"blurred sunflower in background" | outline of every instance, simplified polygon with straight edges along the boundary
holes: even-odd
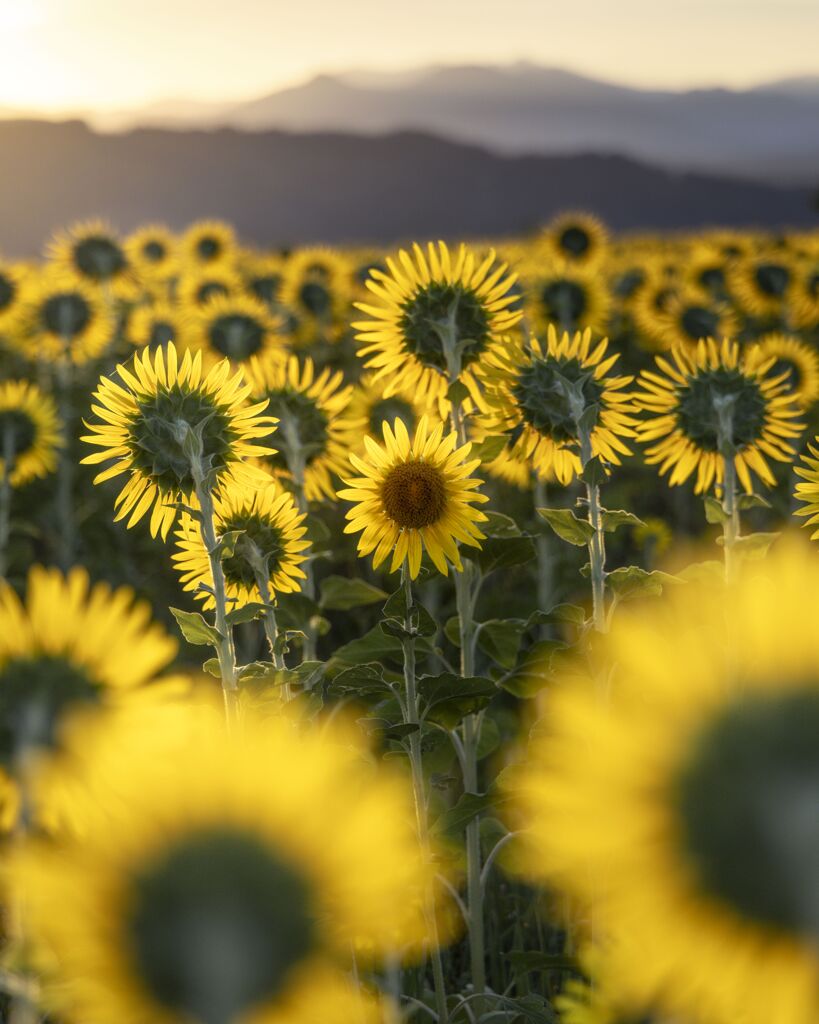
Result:
[[[807,260],[799,266],[797,271],[792,309],[792,322],[795,327],[808,330],[815,329],[819,324],[819,254]]]
[[[363,533],[358,542],[358,553],[362,558],[372,553],[375,569],[391,554],[389,572],[396,572],[406,560],[411,580],[418,576],[424,549],[440,573],[448,575],[448,561],[458,571],[463,571],[457,542],[478,548],[484,536],[477,525],[487,517],[472,505],[489,501],[488,497],[476,491],[483,481],[472,475],[481,463],[479,459],[467,461],[472,443],[458,447],[455,431],[444,436],[442,423],[431,429],[427,416],[420,420],[412,440],[402,420],[397,418],[392,425],[383,423],[383,446],[365,437],[366,456],[360,458],[352,452],[349,460],[361,476],[344,480],[348,487],[338,492],[339,498],[356,503],[348,512],[345,533]]]
[[[304,731],[284,716],[261,723],[248,716],[239,738],[212,727],[191,732],[188,710],[157,718],[151,735],[141,739],[122,727],[120,758],[86,758],[78,773],[89,798],[82,801],[82,836],[63,835],[50,845],[32,840],[15,858],[12,873],[36,953],[50,966],[50,1004],[68,1020],[104,1024],[125,1020],[140,1024],[251,1020],[264,1024],[382,1024],[384,1012],[374,996],[351,985],[345,972],[353,949],[366,959],[421,944],[425,932],[421,901],[430,877],[413,830],[412,803],[405,783],[374,764],[349,729]],[[286,785],[270,785],[270,779],[288,780]]]
[[[690,583],[618,616],[606,645],[606,658],[617,668],[610,702],[576,681],[549,691],[549,717],[533,741],[527,779],[521,786],[521,809],[530,822],[529,871],[593,906],[600,929],[628,947],[639,940],[639,956],[617,958],[620,983],[671,1018],[762,1024],[813,1024],[819,1012],[819,923],[815,899],[819,853],[815,808],[819,802],[819,636],[812,625],[812,611],[819,582],[819,566],[802,544],[792,540],[775,547],[763,564],[750,562],[735,585]]]
[[[285,261],[280,289],[280,300],[283,306],[293,311],[301,328],[297,338],[297,343],[306,344],[314,340],[317,330],[324,338],[346,316],[351,290],[351,269],[346,259],[338,252],[325,248],[308,248],[297,250]]]
[[[239,294],[242,290],[241,277],[231,264],[218,263],[205,266],[186,266],[179,278],[176,287],[176,298],[180,306],[187,311],[192,311],[202,306],[215,297]]]
[[[234,230],[228,223],[218,220],[203,220],[195,223],[186,230],[180,241],[180,254],[186,266],[191,268],[212,269],[219,265],[232,264],[237,255],[237,243]]]
[[[234,363],[245,363],[252,357],[279,352],[284,359],[283,344],[278,334],[278,324],[265,304],[260,300],[246,294],[229,294],[214,296],[192,310],[187,321],[187,336],[191,344],[199,348],[210,360],[228,358]]]
[[[267,455],[264,462],[277,474],[292,480],[301,501],[335,500],[336,490],[332,475],[341,476],[346,472],[348,451],[359,443],[365,420],[350,409],[353,387],[343,383],[343,373],[326,368],[317,373],[312,358],[301,360],[295,355],[283,358],[276,354],[263,359],[252,358],[245,369],[253,400],[267,403],[267,412],[277,420],[276,453]]]
[[[545,270],[538,269],[527,279],[529,300],[526,308],[535,333],[544,334],[550,326],[560,331],[575,331],[589,328],[600,333],[605,330],[610,307],[610,297],[600,278],[592,269],[570,266],[565,269]]]
[[[774,378],[785,374],[787,384],[795,398],[806,410],[819,399],[819,354],[814,347],[796,337],[775,333],[764,336],[756,343],[761,353],[768,358],[773,357],[775,361],[768,372]]]
[[[134,283],[133,273],[124,246],[111,226],[103,221],[95,220],[70,226],[66,232],[58,234],[50,243],[48,249],[50,256],[56,266],[111,295],[127,297],[133,293]]]
[[[178,241],[175,236],[166,226],[159,224],[149,224],[132,233],[125,241],[125,253],[138,278],[150,288],[158,282],[165,282],[177,273],[179,265]]]
[[[401,419],[409,432],[413,433],[418,422],[425,411],[424,406],[412,392],[406,391],[386,395],[387,384],[382,380],[376,380],[373,374],[364,374],[354,388],[350,401],[349,410],[350,416],[362,422],[364,431],[372,436],[380,436],[384,422],[392,424],[396,419]],[[363,436],[358,447],[363,449]]]
[[[649,268],[646,281],[635,296],[631,308],[634,321],[645,347],[655,350],[666,347],[665,340],[660,331],[659,324],[660,318],[668,314],[671,304],[679,289],[679,282],[663,273],[655,263]]]
[[[581,471],[579,419],[595,410],[590,432],[591,454],[617,466],[630,449],[623,440],[635,436],[632,397],[626,390],[634,378],[628,376],[614,376],[610,373],[618,359],[617,354],[609,355],[607,338],[593,344],[591,331],[559,334],[553,326],[548,329],[545,343],[533,338],[529,345],[510,337],[488,354],[481,369],[484,394],[481,418],[487,434],[505,434],[509,436],[512,456],[529,461],[537,473],[545,478],[551,473],[565,486]]]
[[[695,245],[692,251],[684,261],[682,267],[683,285],[708,294],[712,300],[726,300],[728,296],[728,258],[712,241],[704,241]]]
[[[268,402],[247,403],[251,388],[244,382],[241,371],[233,373],[226,359],[202,376],[201,353],[186,352],[180,364],[173,342],[164,349],[137,353],[129,367],[117,365],[117,379],[102,376],[91,407],[98,420],[85,424],[91,432],[80,439],[101,449],[81,460],[88,464],[111,463],[94,478],[95,485],[127,473],[127,481],[115,499],[116,522],[127,516],[129,529],[151,510],[150,532],[165,539],[178,514],[177,504],[194,501],[197,484],[193,474],[191,439],[201,442],[201,461],[216,486],[259,479],[260,472],[243,460],[272,453],[270,449],[256,442],[271,435],[276,420],[262,414]]]
[[[662,341],[666,348],[677,346],[695,345],[700,339],[734,336],[738,326],[736,316],[729,305],[712,298],[706,293],[692,289],[684,289],[675,293],[667,302],[663,312],[657,316],[655,338]]]
[[[25,328],[18,339],[22,348],[31,357],[53,362],[66,362],[81,365],[98,358],[111,344],[115,324],[107,305],[100,296],[99,290],[77,275],[52,269],[41,274],[29,297],[25,313]]]
[[[285,262],[282,257],[265,253],[247,252],[241,255],[239,263],[239,272],[245,288],[250,294],[270,308],[274,308],[280,304]]]
[[[20,326],[25,308],[25,295],[27,283],[32,283],[31,275],[27,274],[23,266],[19,264],[0,260],[0,341],[16,334]]]
[[[277,594],[297,592],[306,576],[300,565],[308,558],[309,541],[305,540],[304,514],[300,513],[292,496],[275,481],[252,488],[231,487],[216,497],[214,504],[216,531],[219,536],[236,532],[240,533],[233,553],[222,557],[227,596],[232,608],[238,609],[255,602],[266,601]],[[213,583],[209,558],[198,524],[188,516],[183,516],[177,534],[177,549],[171,558],[186,590],[194,592],[196,598],[203,601],[206,610],[215,607],[212,591]],[[270,594],[266,597],[260,594],[252,563],[256,556],[264,561]]]
[[[176,654],[177,644],[159,625],[152,623],[148,603],[137,602],[130,588],[113,589],[105,583],[92,584],[85,569],[75,568],[66,577],[56,570],[35,566],[29,574],[23,601],[6,581],[0,581],[0,777],[3,800],[0,817],[8,828],[20,810],[18,782],[22,778],[24,789],[30,781],[29,772],[37,769],[37,760],[60,750],[62,733],[73,714],[105,707],[116,707],[151,685]]]
[[[570,264],[574,266],[592,266],[598,263],[606,253],[608,241],[608,233],[603,223],[596,217],[588,213],[580,212],[565,212],[556,217],[546,228],[541,237],[546,251],[547,259],[559,266]]]
[[[182,349],[186,348],[188,325],[178,306],[170,301],[161,300],[151,303],[142,304],[136,307],[129,313],[125,327],[125,336],[132,345],[139,348],[147,347],[152,348],[164,346],[173,341]]]
[[[57,408],[53,398],[28,381],[2,381],[0,385],[0,479],[7,475],[12,488],[19,488],[34,479],[46,476],[56,469],[58,449],[63,445]]]
[[[733,261],[729,267],[729,287],[739,306],[750,315],[761,318],[786,318],[793,301],[795,289],[795,268],[788,255],[779,250],[760,253]]]
[[[783,376],[773,377],[767,374],[775,359],[754,346],[743,352],[735,342],[707,339],[692,347],[676,348],[667,356],[656,356],[656,370],[643,370],[638,381],[643,390],[633,394],[638,407],[650,415],[637,424],[638,439],[647,446],[644,459],[648,465],[658,464],[661,476],[668,472],[670,486],[681,485],[695,473],[695,493],[706,493],[715,482],[720,486],[724,478],[724,453],[731,450],[739,482],[748,493],[753,492],[752,471],[765,484],[772,487],[776,482],[767,460],[791,463],[796,453],[791,440],[798,437],[805,425],[799,422],[800,408]]]

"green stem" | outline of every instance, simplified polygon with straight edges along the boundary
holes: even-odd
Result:
[[[8,549],[10,537],[12,490],[10,479],[15,457],[14,435],[12,429],[8,427],[3,431],[2,446],[3,470],[0,482],[0,577],[5,577],[7,573],[8,561]]]
[[[426,859],[431,862],[428,840],[428,813],[421,744],[419,707],[417,689],[414,635],[405,635],[402,641],[405,691],[405,724],[419,727],[409,734],[409,751],[418,837]],[[434,894],[430,891],[426,915],[430,941],[430,957],[432,966],[436,1005],[440,1024],[447,1024],[448,1018],[445,982],[435,915]],[[400,570],[405,599],[406,613],[404,625],[407,632],[411,631],[412,586],[406,560]]]
[[[74,472],[73,453],[71,449],[73,414],[71,398],[72,366],[67,353],[57,365],[57,382],[59,413],[64,437],[64,443],[60,450],[57,471],[57,486],[56,490],[59,542],[58,561],[63,571],[67,571],[74,563],[76,540],[73,494],[74,486]]]
[[[201,515],[200,527],[202,539],[208,555],[213,583],[215,607],[215,625],[220,637],[216,650],[220,671],[227,723],[229,728],[235,727],[238,721],[239,710],[237,669],[232,627],[227,623],[228,615],[225,580],[215,527],[214,508],[211,490],[204,482],[199,468],[194,461],[193,473]]]
[[[270,593],[269,582],[265,574],[254,566],[254,575],[262,603],[267,607],[262,620],[273,663],[278,671],[286,671],[285,659],[278,645],[278,627],[275,612]],[[289,683],[285,677],[283,688],[285,701],[289,701],[292,696]]]
[[[728,455],[723,457],[724,471],[722,502],[723,516],[723,534],[725,577],[729,583],[736,577],[737,565],[736,541],[740,538],[740,526],[739,511],[737,499],[737,482],[735,465],[733,456]]]
[[[585,483],[588,506],[588,520],[594,532],[589,542],[590,574],[592,593],[592,611],[594,628],[599,632],[606,632],[607,622],[605,603],[605,544],[600,501],[600,490],[598,484]],[[581,430],[581,463],[584,470],[592,458],[591,439],[589,430]]]
[[[537,586],[538,610],[547,610],[553,601],[553,568],[550,553],[550,544],[548,535],[543,529],[537,532],[536,544],[538,575]],[[545,483],[536,473],[534,485],[534,501],[535,509],[547,506],[548,502],[547,488]]]
[[[306,515],[309,510],[305,492],[305,482],[306,462],[297,424],[290,417],[285,415],[281,419],[279,427],[283,440],[283,454],[293,481],[297,504],[301,513]],[[303,642],[302,661],[311,661],[316,659],[317,647],[317,631],[308,621],[304,626],[305,637]],[[302,592],[313,602],[316,597],[316,586],[312,558],[308,557],[303,566],[306,578],[303,583]]]

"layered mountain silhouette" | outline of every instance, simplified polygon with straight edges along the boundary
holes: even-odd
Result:
[[[374,134],[408,130],[430,132],[452,140],[477,144],[499,153],[519,155],[569,153],[592,151],[614,152],[675,169],[704,171],[795,184],[815,184],[819,174],[819,75],[790,78],[746,90],[700,89],[678,92],[631,88],[556,69],[521,62],[515,65],[436,67],[412,72],[321,75],[301,85],[240,104],[191,103],[177,100],[94,119],[97,127],[108,130],[138,126],[213,127],[229,126],[246,130],[333,131]]]
[[[810,190],[752,183],[699,174],[674,173],[619,156],[584,154],[573,156],[502,156],[488,150],[415,132],[377,136],[328,133],[247,132],[225,129],[204,131],[143,129],[121,134],[100,134],[81,122],[49,123],[17,120],[0,123],[0,252],[12,256],[34,256],[54,229],[81,218],[104,216],[124,232],[156,219],[178,229],[199,218],[212,215],[230,220],[246,242],[264,246],[284,246],[321,241],[331,243],[390,243],[415,238],[498,236],[531,231],[563,208],[590,208],[616,229],[669,229],[731,224],[775,228],[815,225],[817,217]]]

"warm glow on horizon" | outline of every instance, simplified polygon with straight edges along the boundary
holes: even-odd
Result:
[[[571,6],[556,0],[510,0],[501,8],[484,0],[415,0],[412,6],[391,7],[380,0],[316,0],[308,6],[275,0],[234,0],[232,4],[204,5],[198,0],[117,0],[0,0],[0,106],[52,113],[121,109],[170,98],[204,101],[242,100],[323,72],[354,70],[400,70],[435,63],[506,63],[523,59],[630,84],[671,88],[711,85],[738,87],[789,75],[818,74],[819,3],[807,0],[678,0],[659,5],[653,0],[578,0]]]

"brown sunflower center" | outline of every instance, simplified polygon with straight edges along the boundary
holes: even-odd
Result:
[[[381,496],[386,515],[400,527],[418,529],[432,525],[440,519],[446,507],[447,499],[444,477],[438,468],[423,462],[400,463],[389,471],[382,485]]]

